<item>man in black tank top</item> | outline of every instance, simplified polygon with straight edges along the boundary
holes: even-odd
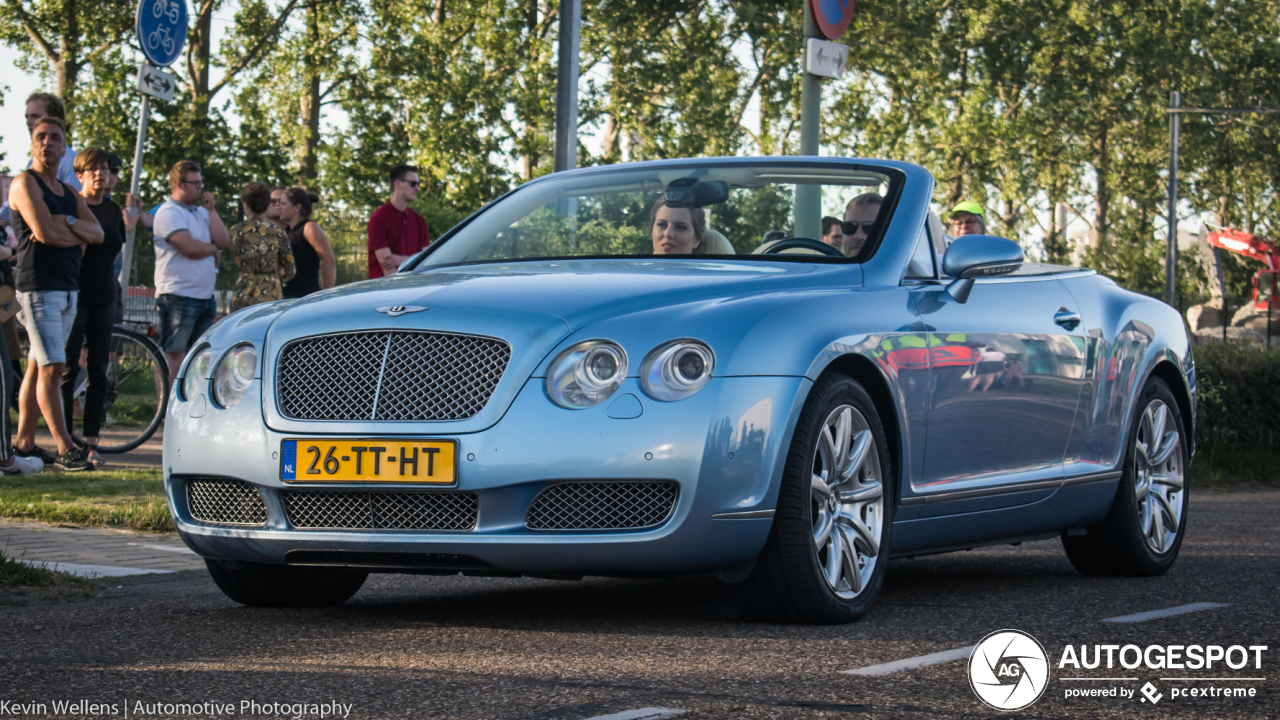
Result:
[[[11,191],[12,224],[19,241],[16,287],[21,308],[20,317],[31,339],[31,354],[19,397],[19,423],[14,453],[21,457],[34,457],[65,471],[90,470],[86,452],[75,445],[66,428],[59,389],[66,362],[65,344],[76,314],[80,262],[85,246],[103,241],[103,231],[84,199],[68,185],[56,179],[58,165],[65,150],[65,125],[57,118],[43,118],[36,122],[32,135],[32,168],[15,178]],[[35,445],[36,422],[41,411],[58,446],[56,457]]]

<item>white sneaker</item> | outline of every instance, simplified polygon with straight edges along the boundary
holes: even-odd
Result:
[[[27,475],[41,472],[44,468],[44,464],[41,459],[34,457],[21,457],[14,454],[11,465],[5,466],[0,466],[0,471],[7,475]]]

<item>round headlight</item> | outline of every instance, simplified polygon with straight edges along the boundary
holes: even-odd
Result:
[[[188,364],[182,382],[182,396],[184,400],[190,401],[202,392],[209,375],[209,367],[211,360],[211,350],[207,345],[196,352],[196,353]]]
[[[258,357],[255,348],[249,344],[243,344],[235,347],[223,356],[214,373],[213,398],[222,408],[229,408],[238,403],[252,384],[256,370]]]
[[[666,343],[656,348],[647,355],[642,363],[641,374],[642,384],[648,394],[656,399],[664,401],[675,401],[691,396],[707,384],[711,377],[714,366],[714,355],[707,345],[697,340],[681,339]]]
[[[625,351],[617,344],[604,340],[592,340],[575,344],[558,354],[552,362],[546,377],[546,393],[556,404],[569,409],[582,409],[599,404],[615,392],[625,379],[627,368],[627,357]]]

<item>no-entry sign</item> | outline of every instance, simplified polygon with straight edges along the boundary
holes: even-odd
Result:
[[[854,7],[854,0],[806,0],[810,6],[810,11],[814,21],[822,35],[831,40],[836,40],[843,36],[852,18]]]

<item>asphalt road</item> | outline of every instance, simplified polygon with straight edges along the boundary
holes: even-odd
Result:
[[[117,578],[92,598],[0,606],[0,713],[55,717],[54,700],[86,700],[155,717],[222,717],[217,709],[189,715],[164,703],[229,703],[237,716],[291,717],[271,704],[341,702],[353,718],[712,718],[979,718],[1280,717],[1280,622],[1276,618],[1280,566],[1280,490],[1193,493],[1188,537],[1178,564],[1165,577],[1137,579],[1087,578],[1075,573],[1055,540],[893,562],[879,605],[864,620],[848,626],[808,627],[759,624],[741,619],[724,587],[712,579],[551,581],[452,577],[374,576],[348,605],[326,610],[260,610],[233,604],[199,571]],[[1026,631],[1044,645],[1052,672],[1043,697],[1020,713],[1001,713],[982,706],[969,686],[966,658],[877,676],[841,672],[970,646],[1003,627]],[[1212,670],[1058,668],[1065,645],[1267,645],[1259,667],[1228,668],[1219,661]],[[1223,604],[1187,614],[1129,623],[1104,622],[1108,618],[1198,603]],[[1190,688],[1253,688],[1253,698],[1174,698]],[[1067,698],[1065,693],[1084,687],[1135,693],[1129,697]],[[15,704],[45,703],[46,714],[21,710]],[[1145,700],[1139,689],[1151,681],[1157,703]],[[321,717],[304,706],[300,717]],[[1137,680],[1099,681],[1116,675]]]

